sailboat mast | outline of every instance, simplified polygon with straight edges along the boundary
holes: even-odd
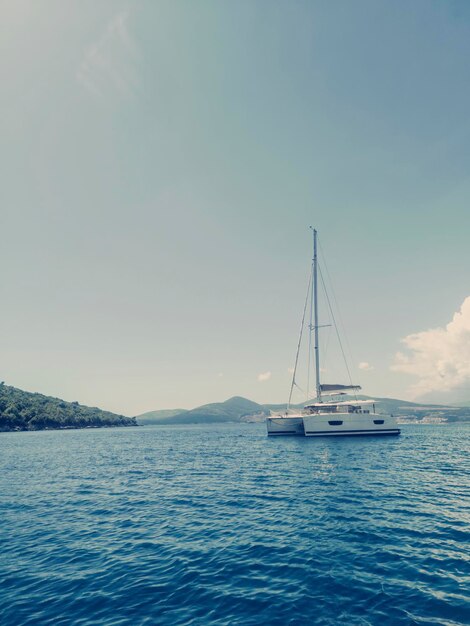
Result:
[[[319,336],[318,332],[319,328],[318,317],[318,269],[317,246],[317,233],[316,229],[313,229],[313,245],[314,249],[313,260],[313,289],[314,311],[314,343],[315,363],[316,385],[316,393],[318,401],[321,401],[320,370],[319,347]]]
[[[314,264],[314,258],[312,255],[312,260],[311,271],[310,290],[308,296],[310,300],[309,319],[309,323],[308,327],[309,331],[308,343],[307,374],[306,402],[308,403],[310,400],[310,375],[312,355],[312,332],[314,327],[313,324],[313,313],[314,291],[313,286]],[[313,229],[310,225],[310,227],[313,236]]]

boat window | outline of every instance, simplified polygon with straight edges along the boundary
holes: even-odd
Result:
[[[316,413],[314,414],[323,413],[333,413],[338,412],[338,408],[337,405],[333,405],[323,404],[324,405],[312,406],[308,406],[304,407],[304,412],[308,414],[309,413]]]
[[[374,424],[384,424],[384,420],[382,419],[377,419],[373,420]]]
[[[328,421],[328,424],[332,426],[338,426],[343,424],[343,421],[339,420],[332,420]]]

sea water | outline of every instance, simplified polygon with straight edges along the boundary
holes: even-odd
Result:
[[[321,624],[330,625],[469,624],[469,425],[404,426],[401,437],[339,438],[267,438],[264,424],[215,426],[151,427],[0,434],[0,622],[2,626],[21,625],[273,625]]]

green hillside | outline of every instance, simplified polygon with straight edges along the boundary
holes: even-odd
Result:
[[[270,411],[263,406],[244,398],[236,396],[224,402],[207,404],[175,415],[164,418],[160,418],[157,423],[162,424],[218,423],[229,422],[238,422],[254,415],[268,415]],[[146,422],[141,420],[141,416],[137,416],[138,424]]]
[[[163,422],[161,421],[175,416],[185,413],[187,409],[167,409],[165,410],[160,410],[150,411],[139,415],[134,419],[138,420],[138,423],[143,425],[154,424],[158,424]]]
[[[31,393],[0,383],[0,431],[20,431],[54,429],[89,428],[120,426],[136,426],[135,418],[131,418],[94,408],[81,405],[77,402],[67,402],[60,399],[47,396],[37,393]]]

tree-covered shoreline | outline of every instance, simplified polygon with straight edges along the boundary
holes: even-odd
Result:
[[[92,428],[124,426],[137,426],[135,418],[119,415],[93,407],[84,406],[76,402],[67,402],[61,399],[52,397],[37,393],[28,392],[0,383],[0,432],[31,431],[54,429],[69,429]]]

